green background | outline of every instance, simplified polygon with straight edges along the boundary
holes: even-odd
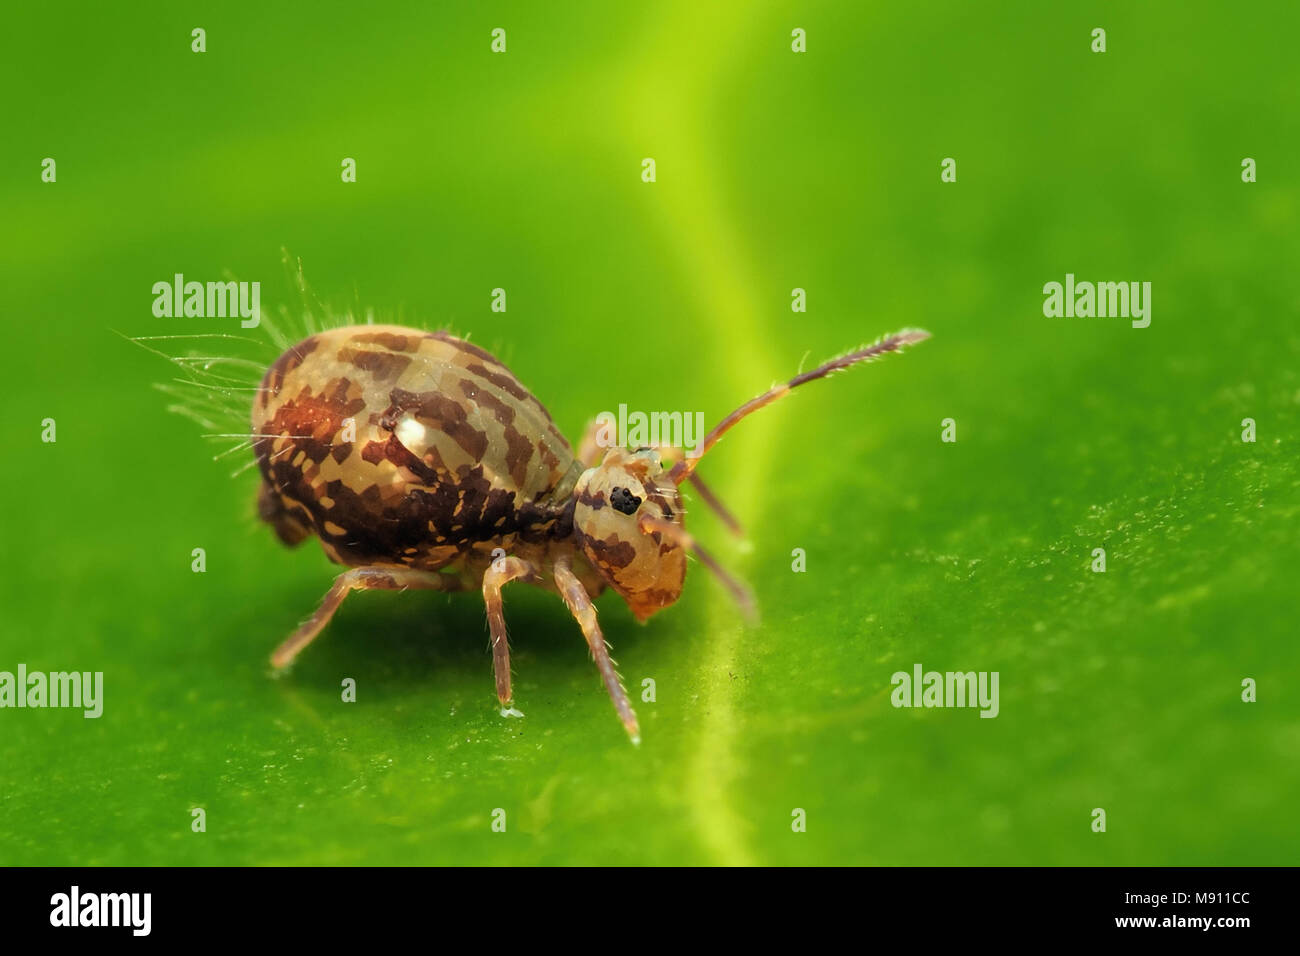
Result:
[[[1250,864],[1296,862],[1300,743],[1295,586],[1300,559],[1297,94],[1294,4],[687,3],[427,4],[28,5],[7,12],[0,66],[6,108],[0,160],[5,377],[0,669],[103,670],[106,712],[0,710],[0,862],[11,864],[653,863]],[[518,585],[505,591],[522,722],[496,715],[482,603],[476,595],[360,593],[285,679],[271,679],[266,655],[316,605],[335,571],[314,544],[286,552],[254,518],[255,477],[165,406],[170,365],[119,337],[237,330],[231,321],[153,318],[151,284],[169,278],[261,280],[264,309],[302,306],[279,261],[286,247],[337,320],[350,309],[470,336],[508,363],[572,438],[601,409],[700,409],[709,421],[796,369],[906,325],[935,334],[911,352],[806,388],[735,431],[701,469],[749,527],[744,546],[696,507],[690,524],[760,595],[762,623],[744,628],[722,589],[695,567],[681,602],[640,628],[612,593],[598,602],[606,633],[631,687],[654,678],[658,702],[638,704],[645,744],[628,745],[571,618],[554,596]],[[891,708],[889,675],[919,662],[928,669],[999,671],[1002,714]],[[1043,283],[1078,278],[1153,282],[1152,323],[1043,317]],[[508,53],[489,52],[492,28],[507,29]],[[940,183],[942,158],[958,160],[958,182]],[[508,290],[508,313],[488,310],[494,287]],[[357,159],[358,182],[340,182],[341,158]],[[192,27],[207,29],[207,53],[190,52]],[[807,289],[808,313],[791,313],[792,288]],[[207,809],[207,832],[191,833],[191,807]],[[808,53],[791,53],[792,28],[807,30]],[[641,182],[641,158],[657,159],[657,183]],[[1095,26],[1108,30],[1108,52],[1089,51]],[[342,678],[358,681],[357,703],[340,702]],[[1244,677],[1258,680],[1258,703],[1240,701]],[[1107,572],[1090,572],[1092,548],[1107,549]],[[807,573],[791,573],[791,549],[807,550]],[[57,183],[39,181],[45,156],[57,159]],[[39,441],[45,417],[57,419],[57,444]],[[191,573],[192,548],[206,548],[207,573]],[[1258,442],[1241,442],[1242,418],[1258,421]],[[1240,180],[1245,156],[1258,161],[1258,183]],[[958,442],[939,441],[946,417],[957,420]],[[1107,833],[1091,832],[1094,807],[1107,810]],[[793,809],[807,810],[807,833],[791,832]],[[490,831],[494,808],[507,810],[507,832]]]

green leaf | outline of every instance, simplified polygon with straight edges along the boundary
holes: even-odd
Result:
[[[0,669],[103,671],[105,712],[0,708],[0,861],[12,864],[1285,864],[1295,861],[1300,742],[1295,596],[1300,506],[1296,190],[1292,15],[1223,18],[1217,4],[1193,2],[1108,11],[1108,53],[1089,52],[1091,22],[1040,3],[995,20],[971,5],[783,10],[728,4],[521,6],[505,16],[510,52],[494,55],[481,17],[448,9],[354,14],[252,3],[210,17],[205,55],[158,3],[99,18],[15,10],[17,91],[0,183],[7,339]],[[331,310],[450,329],[501,355],[573,438],[602,409],[701,410],[709,422],[796,370],[908,325],[934,334],[909,352],[809,385],[735,429],[700,469],[750,532],[739,544],[694,500],[689,525],[759,596],[761,623],[743,625],[723,589],[694,564],[681,602],[640,627],[612,593],[599,599],[601,620],[642,719],[643,745],[627,743],[572,619],[555,596],[514,584],[505,593],[521,719],[497,714],[482,602],[476,595],[357,593],[288,675],[271,677],[267,654],[315,607],[336,571],[313,544],[288,552],[254,516],[255,474],[166,410],[167,364],[116,336],[240,331],[232,321],[155,319],[149,289],[174,275],[261,281],[264,306],[300,307],[278,264],[285,245]],[[1152,322],[1043,316],[1043,285],[1069,272],[1082,280],[1152,282]],[[924,670],[999,673],[999,710],[892,707],[893,674]],[[57,183],[39,181],[44,155],[58,159]],[[1242,157],[1258,160],[1258,183],[1240,181]],[[793,27],[807,30],[808,53],[790,52]],[[508,289],[508,313],[489,311],[496,287]],[[357,183],[340,181],[342,158],[357,159]],[[790,312],[792,289],[807,290],[808,312]],[[940,182],[943,158],[957,159],[957,182]],[[642,158],[656,159],[657,182],[640,181]],[[40,442],[44,418],[57,420],[57,443]]]

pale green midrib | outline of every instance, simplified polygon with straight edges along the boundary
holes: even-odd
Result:
[[[689,168],[665,168],[671,187],[654,184],[666,242],[680,255],[683,274],[696,293],[715,333],[712,354],[727,357],[726,408],[706,417],[718,418],[768,385],[774,363],[763,356],[764,335],[753,319],[762,312],[750,263],[737,251],[744,245],[715,197],[723,194],[712,166],[702,161]],[[697,742],[688,749],[682,789],[698,840],[717,865],[754,865],[744,817],[734,800],[742,772],[736,750],[740,738],[735,713],[737,688],[744,685],[729,678],[739,667],[741,633],[739,611],[722,588],[710,583],[709,605],[695,670],[699,680]],[[634,141],[645,138],[645,129],[655,130],[644,156],[659,150],[678,155],[710,156],[709,127],[696,105],[709,100],[711,91],[684,86],[685,73],[670,66],[686,54],[681,45],[692,42],[702,45],[693,62],[713,62],[702,78],[714,84],[729,72],[759,18],[747,17],[739,24],[726,17],[727,11],[690,6],[693,18],[722,17],[717,23],[699,22],[693,38],[667,31],[667,25],[681,19],[655,14],[665,32],[648,37],[640,59],[630,58],[625,73],[612,85],[614,97],[639,101],[633,110],[624,101],[614,115],[639,117],[641,126],[625,133]],[[711,465],[731,464],[725,472],[710,471],[728,506],[752,522],[761,510],[761,476],[766,473],[772,439],[769,429],[745,429],[743,460],[729,454]],[[699,588],[707,576],[696,567]],[[672,149],[685,143],[694,149]]]

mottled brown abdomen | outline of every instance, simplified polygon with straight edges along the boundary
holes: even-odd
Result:
[[[252,409],[254,450],[264,481],[259,508],[286,541],[315,532],[333,560],[350,565],[401,564],[428,570],[450,567],[500,547],[512,553],[566,534],[571,492],[581,468],[544,407],[488,352],[447,334],[376,325],[347,327],[315,334],[284,353],[268,370]]]

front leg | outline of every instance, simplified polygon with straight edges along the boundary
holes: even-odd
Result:
[[[536,569],[532,564],[517,557],[510,556],[495,559],[484,574],[482,588],[491,638],[496,688],[503,716],[507,714],[512,698],[508,640],[502,605],[501,590],[503,585],[515,579],[536,577]]]
[[[281,669],[288,666],[295,658],[322,630],[351,591],[372,589],[391,590],[422,589],[449,591],[460,590],[459,579],[438,573],[404,568],[374,566],[353,568],[339,575],[317,610],[274,651],[271,661],[275,668]]]
[[[618,715],[633,743],[640,744],[639,726],[627,694],[609,656],[607,647],[596,617],[596,612],[589,595],[572,571],[567,556],[555,561],[554,578],[560,593],[582,630]]]

